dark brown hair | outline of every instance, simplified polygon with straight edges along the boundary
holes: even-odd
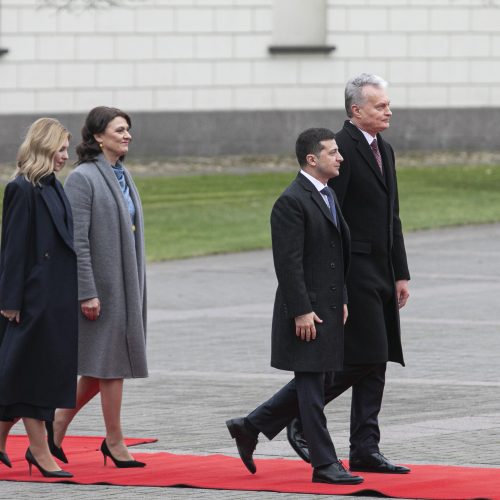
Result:
[[[99,106],[92,109],[88,114],[81,132],[82,137],[82,141],[76,148],[76,152],[78,156],[77,164],[92,161],[101,153],[101,149],[94,136],[96,134],[104,132],[110,122],[117,117],[123,117],[131,128],[131,120],[128,114],[117,108],[103,106]],[[122,156],[119,160],[123,160]]]
[[[307,165],[306,155],[313,154],[318,156],[323,148],[322,141],[335,139],[335,134],[330,129],[322,128],[311,128],[302,132],[298,137],[296,141],[296,153],[297,161],[302,168]]]

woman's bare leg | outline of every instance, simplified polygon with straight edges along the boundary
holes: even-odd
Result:
[[[0,421],[0,452],[6,452],[6,444],[7,438],[11,429],[19,419],[16,419],[12,421]]]
[[[73,419],[83,406],[84,406],[100,391],[99,379],[91,377],[83,376],[78,381],[77,388],[76,403],[76,407],[72,409],[60,409],[56,410],[53,426],[54,428],[54,442],[56,446],[60,447],[69,426]]]
[[[44,422],[39,420],[23,417],[23,422],[29,438],[29,448],[32,454],[40,466],[47,471],[56,471],[61,470],[53,458],[51,454],[47,443]]]
[[[121,424],[121,410],[123,391],[123,379],[100,379],[101,402],[106,432],[106,443],[112,455],[119,460],[132,460],[133,458],[128,451],[124,441]]]

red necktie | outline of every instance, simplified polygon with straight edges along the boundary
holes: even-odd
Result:
[[[377,139],[375,138],[370,145],[371,149],[373,153],[381,173],[383,173],[383,167],[382,160],[379,148],[378,147]]]

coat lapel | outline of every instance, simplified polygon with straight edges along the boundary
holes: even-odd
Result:
[[[329,208],[325,202],[323,198],[314,185],[303,175],[299,172],[297,179],[298,181],[305,190],[309,191],[312,199],[314,203],[318,206],[320,210],[324,215],[334,226],[338,231],[339,229],[334,220]],[[336,204],[337,215],[338,213],[339,215],[340,209],[337,203]],[[334,194],[334,201],[336,198]]]
[[[394,182],[392,174],[394,167],[392,157],[388,152],[386,144],[382,137],[377,133],[377,139],[383,162],[384,170],[385,184],[390,195],[392,200],[392,195],[394,191]]]
[[[137,189],[133,180],[131,176],[126,168],[124,168],[124,173],[127,185],[128,185],[130,195],[135,207],[136,211],[136,225],[140,225],[142,229],[142,214],[140,198]]]
[[[67,199],[59,182],[56,179],[55,187],[58,192],[63,203],[67,218],[67,224],[58,216],[48,194],[47,188],[42,185],[38,188],[42,198],[48,210],[54,224],[62,239],[69,248],[74,251],[73,238],[73,228],[72,213]]]
[[[136,253],[133,260],[137,259],[137,267],[139,271],[138,278],[142,289],[143,283],[143,278],[140,272],[144,257],[145,252],[143,244],[144,240],[143,231],[142,213],[140,208],[141,204],[134,184],[125,168],[124,170],[131,197],[136,209],[136,223],[135,234],[132,228],[132,223],[129,211],[122,192],[117,178],[110,165],[102,153],[96,158],[96,166],[103,177],[116,203],[120,216],[120,223],[122,228],[121,237],[124,239],[123,244],[128,240],[127,244],[136,249]],[[131,279],[131,276],[126,277]]]
[[[356,143],[356,149],[367,165],[372,173],[380,184],[382,185],[384,189],[387,189],[384,177],[378,166],[373,153],[370,148],[370,146],[360,130],[355,126],[349,122],[346,122],[345,127],[349,134]],[[384,167],[386,163],[384,156],[382,156]]]
[[[144,224],[142,206],[137,188],[131,176],[126,168],[124,168],[124,173],[127,184],[129,188],[130,195],[135,207],[135,236],[136,252],[138,264],[138,268],[140,271],[142,264],[146,258],[145,254],[144,237]],[[141,288],[143,285],[143,276],[140,272],[139,277],[139,281]]]
[[[71,206],[62,186],[60,182],[56,180],[55,186],[58,193],[63,202],[66,214],[67,220],[67,229],[70,236],[70,239],[73,243],[73,218],[72,213]]]
[[[321,195],[313,184],[304,176],[299,172],[296,180],[304,190],[309,192],[311,198],[323,214],[331,223],[338,232],[341,238],[345,273],[348,271],[350,263],[350,256],[351,252],[350,241],[350,230],[344,218],[335,193],[332,189],[333,198],[335,203],[337,213],[338,225],[334,222],[333,217],[329,209]]]
[[[117,179],[110,164],[106,160],[103,154],[100,154],[95,161],[97,167],[109,188],[118,206],[122,223],[131,228],[132,224],[130,220],[130,215],[124,197]]]

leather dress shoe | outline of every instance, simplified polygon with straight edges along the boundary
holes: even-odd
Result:
[[[287,426],[287,438],[289,443],[301,459],[310,464],[310,457],[309,452],[308,445],[303,433],[301,422],[298,418],[294,418]]]
[[[351,484],[360,484],[365,480],[361,477],[351,475],[344,467],[340,460],[329,465],[316,468],[313,469],[312,482],[317,483],[342,484],[350,485]]]
[[[409,468],[391,463],[388,459],[378,452],[360,457],[352,457],[349,461],[349,469],[352,471],[357,471],[396,474],[405,474],[410,472]]]
[[[53,421],[45,421],[45,425],[47,432],[47,438],[49,449],[51,453],[54,457],[67,464],[68,460],[62,448],[57,446],[54,441],[54,436]]]
[[[256,467],[253,458],[253,453],[258,442],[257,438],[245,425],[245,418],[239,418],[225,421],[231,436],[235,440],[240,457],[248,470],[254,475],[256,471]]]
[[[12,465],[8,456],[7,453],[3,452],[0,452],[0,462],[1,462],[5,465],[10,468],[12,468]]]

